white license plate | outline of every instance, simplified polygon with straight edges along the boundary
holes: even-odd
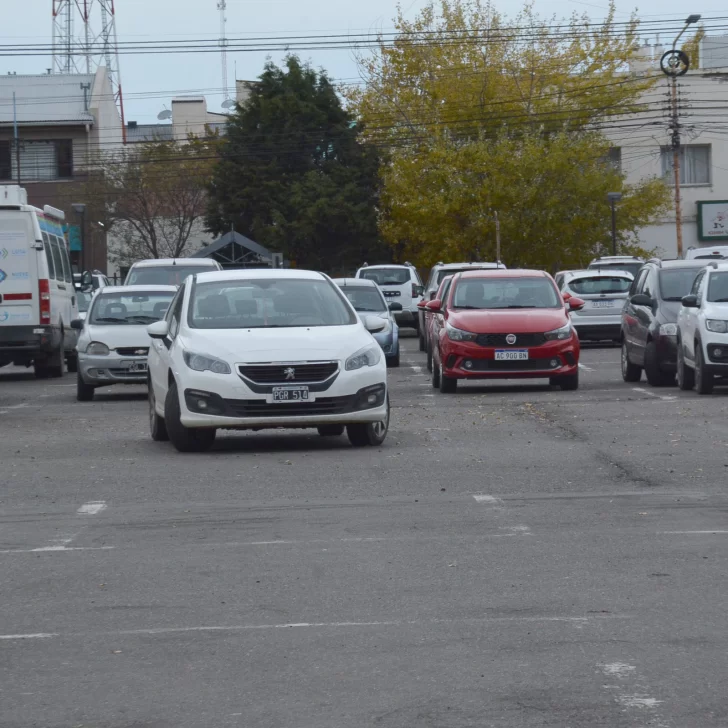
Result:
[[[592,308],[610,308],[614,306],[615,302],[614,300],[597,300],[592,302]]]
[[[507,361],[514,360],[529,360],[529,353],[527,349],[525,350],[495,350],[495,360]]]
[[[131,372],[147,372],[147,361],[130,361],[123,364]]]
[[[293,403],[298,402],[312,402],[314,398],[309,391],[308,386],[292,386],[288,387],[273,387],[272,396],[268,401],[274,403],[279,402]]]

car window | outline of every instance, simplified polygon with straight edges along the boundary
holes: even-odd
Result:
[[[627,262],[621,263],[615,262],[590,264],[589,268],[592,269],[608,270],[610,269],[624,271],[631,273],[635,277],[645,263],[638,261],[634,262]]]
[[[346,299],[335,284],[323,279],[267,278],[217,281],[198,283],[194,286],[188,310],[187,318],[190,328],[209,329],[264,328],[305,327],[354,325],[359,319],[346,303]],[[235,290],[250,290],[251,298],[257,301],[256,310],[236,305]]]
[[[79,312],[87,312],[89,308],[92,298],[91,294],[83,291],[77,290],[76,294]]]
[[[707,302],[719,302],[724,303],[728,302],[728,272],[721,272],[714,272],[710,275],[707,296]]]
[[[702,269],[693,282],[691,290],[689,294],[698,296],[701,283],[705,276],[706,271]]]
[[[376,282],[379,285],[402,285],[410,282],[411,278],[411,270],[408,268],[378,268],[376,269],[365,269],[360,272],[359,277]]]
[[[72,284],[73,280],[72,271],[64,239],[54,236],[59,248],[62,261],[64,280]]]
[[[573,278],[569,283],[569,287],[574,294],[578,295],[589,295],[620,294],[627,293],[632,284],[632,279],[624,277],[614,276],[600,276],[596,277]]]
[[[630,289],[630,295],[633,295],[641,291],[642,286],[647,275],[649,268],[641,271],[639,275],[636,276]]]
[[[691,288],[695,279],[701,268],[678,268],[680,269],[660,270],[658,275],[660,295],[663,301],[679,301],[691,292]]]
[[[130,273],[125,285],[171,285],[180,286],[188,276],[196,273],[205,272],[212,270],[209,266],[171,265],[159,265],[157,266],[144,266],[132,269]]]
[[[522,276],[524,277],[494,278],[462,278],[457,282],[453,295],[452,307],[468,309],[516,309],[539,308],[559,308],[563,306],[563,301],[551,279],[540,277]]]
[[[136,292],[125,293],[119,292],[105,293],[102,288],[100,293],[96,295],[90,315],[90,323],[102,325],[148,325],[162,319],[165,315],[174,295],[173,291],[151,291],[142,293]]]
[[[440,300],[444,302],[446,301],[451,287],[452,281],[452,277],[443,284],[441,292],[440,291],[441,298]]]
[[[168,325],[168,335],[170,339],[174,339],[177,335],[179,330],[179,324],[181,320],[184,297],[186,288],[185,286],[181,286],[175,297],[169,307],[166,318]]]
[[[648,296],[653,299],[656,297],[655,282],[655,278],[654,271],[650,270],[648,273],[644,283],[643,290],[643,294]]]
[[[63,263],[61,251],[55,236],[48,235],[49,239],[55,272],[56,281],[64,281]]]
[[[351,286],[343,286],[342,291],[357,312],[383,312],[389,309],[379,289],[371,286],[361,286],[357,287]]]
[[[56,275],[54,261],[49,237],[47,233],[42,232],[42,236],[47,263],[49,271],[49,279],[56,279]]]

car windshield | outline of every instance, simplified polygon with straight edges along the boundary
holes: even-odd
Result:
[[[259,279],[216,281],[196,284],[187,316],[190,328],[207,329],[268,328],[334,326],[351,325],[357,323],[357,317],[346,305],[343,296],[335,285],[324,279],[265,278]]]
[[[104,325],[148,325],[163,318],[174,295],[174,291],[151,291],[142,293],[97,293],[92,309],[90,323]]]
[[[76,295],[78,306],[79,312],[87,312],[89,308],[92,299],[92,295],[90,293],[82,291],[76,291]]]
[[[411,279],[410,269],[406,268],[378,268],[376,269],[365,269],[360,272],[359,277],[376,282],[379,285],[400,285],[407,284]]]
[[[158,266],[144,266],[132,270],[124,284],[127,285],[171,285],[180,286],[188,276],[195,273],[208,272],[212,269],[208,266],[172,265],[165,266],[161,265]]]
[[[643,263],[639,261],[633,262],[615,263],[605,263],[593,264],[588,267],[591,269],[614,269],[628,272],[635,276],[639,270],[643,267]]]
[[[380,291],[373,287],[367,286],[354,287],[352,286],[343,286],[342,291],[357,312],[383,312],[387,310],[387,305]]]
[[[633,279],[620,276],[600,276],[598,277],[592,277],[574,278],[568,281],[568,286],[571,291],[577,295],[626,294],[631,286]]]
[[[702,267],[696,267],[694,268],[681,268],[659,271],[659,283],[661,298],[666,301],[680,301],[682,298],[690,293],[695,278]]]
[[[710,277],[707,296],[707,302],[721,302],[723,303],[728,302],[728,271],[724,272],[715,272]]]
[[[551,280],[543,277],[525,277],[463,279],[458,282],[453,297],[453,307],[464,309],[517,309],[540,308],[559,308],[563,306],[563,301]]]

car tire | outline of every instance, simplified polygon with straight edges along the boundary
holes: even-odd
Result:
[[[351,444],[356,447],[377,446],[382,445],[387,436],[390,420],[390,407],[389,398],[387,395],[387,408],[386,419],[380,422],[372,423],[355,423],[347,426],[347,435]]]
[[[150,434],[153,441],[157,442],[168,441],[169,437],[167,430],[165,419],[156,413],[156,399],[153,387],[151,381],[148,381],[148,400],[149,408]]]
[[[78,370],[78,361],[77,354],[74,353],[66,356],[66,361],[67,371],[70,373],[76,373]]]
[[[169,387],[165,402],[165,422],[169,439],[179,452],[190,453],[198,453],[208,451],[213,444],[216,436],[216,428],[187,428],[181,422],[181,413],[178,390],[176,382],[172,382]]]
[[[440,371],[439,367],[435,361],[432,351],[428,351],[428,360],[430,363],[431,379],[432,387],[439,390],[440,384]]]
[[[457,392],[458,382],[456,378],[447,377],[444,373],[442,363],[440,361],[439,370],[439,392],[446,394],[452,394]]]
[[[622,377],[625,382],[633,383],[641,381],[642,368],[634,364],[629,360],[628,351],[626,340],[623,339],[621,346],[621,367]]]
[[[677,360],[677,379],[679,390],[688,391],[693,389],[695,382],[695,372],[685,362],[683,347],[681,341],[678,341]]]
[[[703,395],[708,395],[713,393],[714,385],[714,375],[706,370],[706,366],[703,358],[702,345],[698,340],[695,344],[695,388],[698,394]]]
[[[644,369],[647,381],[651,386],[656,387],[668,386],[674,383],[675,378],[673,374],[667,373],[660,370],[658,361],[656,345],[654,341],[650,341],[647,345],[645,350]]]
[[[84,381],[80,372],[77,372],[76,393],[76,399],[80,402],[88,402],[93,400],[95,388]]]
[[[576,391],[579,387],[579,373],[577,369],[576,373],[569,375],[564,375],[550,378],[550,383],[558,385],[562,391]]]
[[[58,349],[52,353],[47,365],[48,376],[52,378],[58,378],[63,377],[65,370],[65,359],[64,336],[63,330],[61,330],[61,336]]]
[[[337,437],[343,435],[345,430],[345,425],[324,425],[317,428],[319,435],[323,437]]]
[[[426,351],[426,366],[428,371],[431,372],[433,371],[433,358],[431,350],[428,348]]]
[[[386,359],[386,363],[388,368],[398,368],[400,365],[400,354],[398,351],[397,354]]]
[[[41,359],[36,359],[33,364],[35,377],[37,379],[43,379],[48,378],[49,374],[48,365],[48,361],[46,357]]]

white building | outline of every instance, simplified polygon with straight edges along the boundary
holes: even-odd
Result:
[[[710,246],[719,242],[728,243],[728,51],[728,37],[704,39],[700,54],[702,62],[678,79],[678,103],[681,132],[681,148],[680,164],[683,252],[691,247]],[[631,68],[634,73],[660,73],[659,82],[642,98],[647,107],[644,112],[607,124],[607,134],[614,146],[614,160],[620,162],[629,184],[648,177],[663,177],[674,191],[673,154],[669,127],[670,113],[670,79],[659,72],[659,61],[664,49],[660,46],[643,48],[643,59]],[[677,239],[674,202],[670,212],[654,224],[642,229],[639,236],[641,246],[667,258],[677,257]]]

